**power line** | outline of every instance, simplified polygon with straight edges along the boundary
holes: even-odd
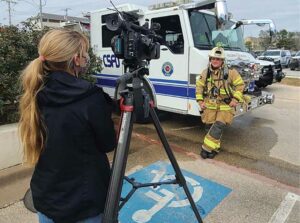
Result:
[[[39,4],[36,3],[32,0],[31,2],[27,0],[19,0],[25,2],[36,7],[37,5],[39,8],[39,16],[38,16],[40,20],[41,28],[42,30],[44,26],[43,23],[42,13],[43,9],[42,11],[43,6],[47,5],[46,4],[46,0],[44,0],[44,2],[42,5],[42,0],[39,0]]]
[[[42,11],[42,6],[43,8],[42,1],[43,0],[40,0],[39,3],[40,16],[41,28],[42,30],[44,26],[43,25]]]
[[[1,1],[3,1],[7,3],[8,5],[9,19],[9,26],[13,25],[12,24],[11,19],[12,14],[11,16],[12,7],[11,4],[16,4],[16,2],[12,0],[0,0]]]
[[[71,10],[71,8],[66,8],[62,10],[65,11],[65,20],[68,21],[68,10]]]

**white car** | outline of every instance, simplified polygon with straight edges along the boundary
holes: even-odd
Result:
[[[291,54],[289,50],[273,49],[272,50],[268,50],[264,52],[261,56],[258,57],[258,59],[270,58],[274,60],[274,61],[279,60],[280,60],[280,64],[283,66],[288,67],[291,60]]]
[[[292,70],[299,69],[300,67],[300,51],[298,51],[295,56],[293,56],[289,65],[290,69]]]

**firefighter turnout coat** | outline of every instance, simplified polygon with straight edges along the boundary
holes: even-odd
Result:
[[[201,116],[203,123],[209,124],[213,124],[206,136],[205,135],[204,142],[202,148],[210,152],[213,150],[217,151],[220,147],[220,141],[223,130],[226,124],[231,124],[235,113],[235,108],[228,105],[232,99],[236,101],[236,102],[243,103],[244,101],[243,93],[245,85],[239,73],[234,69],[229,69],[222,67],[214,71],[210,66],[203,71],[196,81],[196,99],[198,103],[204,101],[206,108],[202,112]]]

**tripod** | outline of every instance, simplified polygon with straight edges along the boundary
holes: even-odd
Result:
[[[164,133],[161,126],[157,115],[154,109],[154,104],[149,95],[145,90],[143,84],[143,79],[145,83],[144,75],[148,69],[142,66],[130,73],[125,74],[116,82],[131,82],[126,84],[125,90],[120,92],[121,98],[120,102],[121,114],[121,120],[118,141],[118,145],[114,155],[112,171],[104,213],[103,223],[118,223],[118,212],[130,198],[137,189],[145,187],[156,187],[165,184],[177,184],[183,188],[198,222],[202,223],[201,217],[197,209],[187,185],[186,181],[181,171]],[[173,168],[175,172],[175,179],[162,182],[146,183],[139,183],[134,181],[134,179],[130,179],[124,175],[127,161],[129,148],[133,125],[133,111],[139,115],[143,115],[146,117],[150,115],[159,137],[162,143]],[[123,179],[132,185],[131,191],[127,194],[125,198],[121,198]]]

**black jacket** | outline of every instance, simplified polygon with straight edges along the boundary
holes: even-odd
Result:
[[[116,143],[114,128],[111,116],[111,110],[106,94],[99,88],[82,79],[79,79],[65,72],[54,72],[47,76],[44,88],[38,94],[38,106],[42,115],[43,120],[47,129],[47,138],[44,150],[41,155],[36,166],[31,182],[31,186],[34,205],[37,210],[57,222],[68,223],[72,223],[82,219],[98,215],[103,212],[106,198],[110,175],[110,168],[108,159],[105,153],[114,150]]]

